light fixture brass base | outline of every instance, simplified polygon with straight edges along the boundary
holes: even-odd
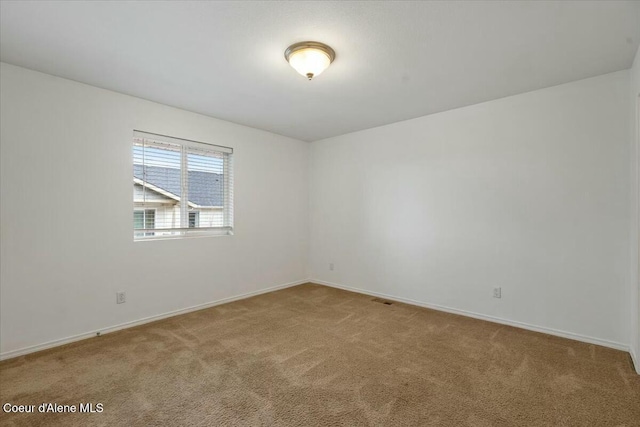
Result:
[[[320,50],[326,53],[329,57],[331,64],[334,60],[336,55],[334,50],[329,46],[323,43],[311,41],[306,41],[293,44],[286,49],[284,55],[288,63],[289,61],[290,55],[296,51],[307,48],[312,48]]]

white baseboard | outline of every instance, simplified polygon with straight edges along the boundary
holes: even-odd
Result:
[[[309,279],[309,282],[354,292],[387,299],[427,308],[474,318],[524,329],[593,344],[615,349],[630,352],[629,346],[621,343],[549,328],[501,318],[444,306],[386,294],[352,287],[325,281],[314,279]],[[637,359],[633,359],[636,364],[636,369],[638,369]]]
[[[640,375],[640,359],[632,347],[629,352],[631,356],[636,372]]]
[[[210,302],[168,312],[116,325],[103,328],[72,336],[51,341],[44,343],[2,353],[0,353],[0,360],[4,360],[21,356],[43,350],[67,344],[96,336],[98,332],[102,335],[124,329],[179,315],[208,308],[227,303],[290,287],[296,286],[301,284],[308,283],[307,279],[270,287],[247,293]]]
[[[4,360],[67,344],[96,336],[99,331],[101,335],[167,318],[200,310],[235,301],[291,287],[310,282],[367,295],[380,297],[409,304],[497,323],[552,335],[629,352],[633,360],[636,371],[640,374],[640,358],[625,344],[558,330],[500,318],[468,311],[391,295],[352,287],[315,279],[305,279],[259,290],[198,305],[136,320],[56,340],[11,351],[0,353],[0,360]]]

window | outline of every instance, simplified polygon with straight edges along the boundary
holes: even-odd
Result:
[[[191,228],[198,228],[199,226],[199,212],[189,212],[189,220],[188,227]]]
[[[132,152],[133,168],[134,240],[192,236],[233,234],[233,198],[232,149],[230,148],[153,134],[134,131]]]
[[[134,230],[155,229],[155,209],[134,209]],[[134,235],[138,237],[146,235],[153,235],[153,232],[148,232],[146,233],[138,231]]]

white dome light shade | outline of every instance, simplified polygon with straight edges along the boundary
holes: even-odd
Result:
[[[319,75],[331,64],[335,57],[335,52],[329,46],[316,42],[301,42],[290,46],[285,52],[285,57],[290,64],[296,71],[310,80]]]
[[[322,51],[311,48],[305,48],[292,53],[289,58],[289,62],[292,67],[302,75],[310,79],[321,74],[331,63],[329,56]]]

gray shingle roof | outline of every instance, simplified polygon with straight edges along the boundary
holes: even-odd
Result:
[[[189,189],[189,202],[202,206],[223,206],[223,175],[219,174],[197,171],[188,171]],[[144,166],[145,175],[143,178],[143,165],[134,164],[133,172],[135,177],[180,197],[180,169],[153,166]]]

